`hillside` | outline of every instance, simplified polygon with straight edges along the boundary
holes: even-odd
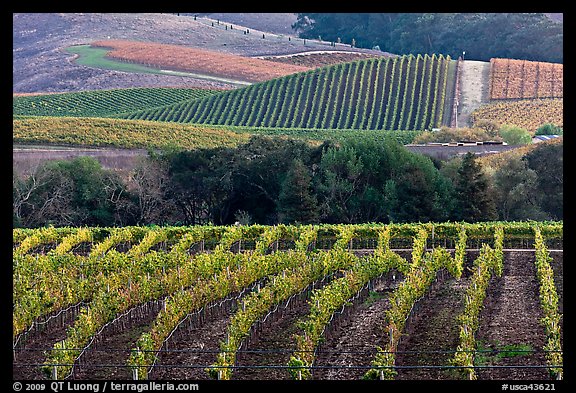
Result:
[[[110,49],[106,57],[120,61],[141,64],[148,64],[156,68],[195,73],[240,80],[247,82],[259,82],[307,70],[311,67],[290,64],[280,64],[263,59],[246,57],[209,50],[177,45],[160,44],[153,42],[141,42],[129,40],[104,40],[92,42],[91,46]]]
[[[188,77],[166,75],[131,73],[91,68],[76,65],[73,61],[74,56],[63,49],[73,45],[88,44],[96,40],[118,39],[135,40],[187,46],[243,56],[258,56],[297,53],[312,50],[333,50],[327,43],[321,43],[308,39],[305,46],[301,40],[289,40],[285,37],[269,37],[265,39],[255,31],[244,35],[240,25],[237,29],[226,29],[224,24],[212,26],[208,19],[168,14],[136,13],[119,14],[115,13],[13,13],[13,93],[36,92],[56,92],[135,87],[149,87],[236,88],[231,84]],[[378,52],[341,46],[339,50]]]
[[[533,133],[543,124],[548,123],[552,123],[558,126],[563,126],[563,98],[549,98],[547,99],[528,99],[508,101],[497,101],[481,106],[472,112],[470,117],[472,124],[485,120],[491,121],[497,124],[512,124],[524,128]]]
[[[212,19],[213,20],[218,20],[236,25],[240,25],[258,31],[271,32],[269,33],[297,36],[291,26],[297,19],[297,13],[205,13],[207,14],[198,13],[197,16],[204,16]]]
[[[337,129],[421,130],[441,126],[447,118],[450,100],[445,98],[452,95],[455,67],[449,57],[424,55],[360,60],[321,68],[280,78],[239,89],[225,92],[202,99],[156,109],[141,111],[124,117],[131,119],[158,120],[191,123],[233,125],[257,127],[283,127]]]
[[[125,89],[111,89],[53,94],[35,95],[14,95],[13,100],[13,115],[26,116],[61,116],[84,117],[111,117],[124,113],[140,110],[145,107],[151,108],[202,97],[217,93],[219,90],[168,88],[127,88]]]
[[[563,64],[512,59],[493,58],[490,62],[490,100],[497,100],[524,99],[545,98],[558,98],[563,97]]]
[[[56,117],[43,116],[28,118],[14,118],[13,123],[13,143],[18,144],[39,144],[87,146],[94,147],[112,147],[128,149],[158,149],[169,146],[193,150],[193,149],[229,146],[235,146],[248,140],[249,135],[212,127],[166,123],[128,120],[120,119]]]

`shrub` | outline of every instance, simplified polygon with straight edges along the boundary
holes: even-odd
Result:
[[[503,124],[499,131],[500,136],[504,141],[510,145],[520,145],[531,144],[532,140],[531,134],[524,128],[514,125]]]
[[[477,128],[482,129],[491,136],[493,137],[498,135],[498,130],[500,129],[501,125],[497,121],[485,119],[481,119],[474,123],[474,128]]]
[[[485,129],[479,128],[456,128],[442,127],[439,131],[429,132],[431,131],[426,131],[414,138],[413,143],[419,143],[440,142],[445,143],[449,142],[468,141],[477,141],[498,140],[497,136],[489,134]]]
[[[563,128],[554,124],[555,123],[546,123],[542,125],[536,130],[535,135],[563,135]]]

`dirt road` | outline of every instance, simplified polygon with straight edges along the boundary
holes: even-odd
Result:
[[[465,60],[462,65],[460,80],[461,85],[461,90],[459,98],[458,121],[458,127],[472,126],[469,123],[470,114],[480,106],[489,103],[489,90],[490,62]]]

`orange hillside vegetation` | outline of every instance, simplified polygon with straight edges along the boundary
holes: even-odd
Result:
[[[511,59],[493,58],[490,60],[491,66],[491,75],[490,98],[494,100],[499,99],[554,98],[563,97],[563,64]]]
[[[240,56],[178,45],[173,45],[123,40],[102,40],[91,43],[92,46],[112,49],[106,56],[117,60],[149,65],[158,68],[210,75],[252,82],[260,82],[295,73],[309,70],[309,67],[281,63],[254,58]]]

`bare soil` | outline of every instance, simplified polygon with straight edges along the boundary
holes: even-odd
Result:
[[[489,103],[490,64],[489,62],[464,60],[462,64],[462,72],[460,76],[461,88],[459,100],[458,117],[458,127],[465,127],[472,126],[469,123],[470,115],[473,111],[482,105]]]
[[[535,350],[541,350],[545,344],[545,335],[544,328],[538,321],[543,317],[539,299],[539,287],[536,275],[535,260],[535,253],[519,252],[509,252],[505,254],[503,277],[500,278],[493,276],[490,283],[484,307],[480,315],[480,326],[475,339],[488,349],[500,349],[507,345],[528,345]],[[480,369],[477,373],[479,379],[497,379],[518,380],[522,379],[543,380],[551,379],[546,368],[495,368],[493,369]],[[542,352],[517,356],[491,357],[486,361],[487,365],[508,366],[512,365],[527,366],[546,365],[546,360]]]
[[[153,312],[146,313],[144,317],[139,319],[134,323],[130,323],[123,328],[115,329],[112,333],[103,334],[97,345],[87,352],[87,356],[83,359],[80,367],[76,367],[74,374],[74,379],[87,380],[87,379],[104,380],[133,380],[132,371],[127,365],[127,361],[141,334],[149,330],[154,320],[158,314],[158,309]],[[98,367],[98,365],[107,365],[107,367]]]
[[[342,380],[361,379],[363,375],[368,369],[371,361],[376,353],[376,346],[385,347],[387,336],[383,331],[385,320],[385,313],[389,307],[388,295],[397,287],[401,280],[401,276],[396,273],[386,275],[384,279],[378,280],[361,302],[354,302],[353,306],[347,307],[341,316],[337,316],[328,330],[326,339],[319,348],[314,366],[325,367],[314,370],[312,378],[320,380]],[[359,366],[367,368],[346,368]]]
[[[45,351],[54,347],[54,344],[66,338],[66,332],[68,328],[72,326],[78,311],[74,310],[75,311],[62,313],[62,318],[54,320],[48,324],[46,329],[41,329],[31,332],[22,343],[17,347],[22,349],[15,352],[13,362],[13,378],[16,380],[35,380],[50,379],[48,375],[44,373],[40,365],[44,363],[46,359]]]
[[[210,379],[205,369],[215,362],[220,349],[220,343],[225,339],[228,325],[232,316],[237,308],[235,303],[231,303],[226,307],[213,307],[203,314],[199,315],[200,319],[194,318],[192,323],[180,329],[177,337],[169,342],[168,349],[176,352],[164,352],[160,354],[156,363],[157,366],[149,376],[150,379],[159,380],[177,380],[181,379],[206,380]],[[174,364],[178,367],[170,367]]]
[[[298,334],[297,321],[306,316],[310,308],[307,302],[307,291],[304,294],[294,297],[285,305],[280,305],[277,311],[269,315],[265,322],[258,323],[251,338],[238,354],[236,364],[243,367],[233,371],[233,379],[238,380],[285,380],[292,379],[287,368],[263,368],[257,367],[262,365],[271,366],[287,366],[295,345],[293,335]],[[257,366],[252,368],[249,366]]]
[[[406,327],[404,335],[398,347],[398,354],[396,358],[396,366],[449,366],[459,342],[459,331],[457,318],[463,311],[463,296],[470,282],[470,277],[465,275],[458,280],[454,279],[445,271],[441,271],[437,280],[429,290],[427,295],[415,307],[415,312]],[[459,375],[449,368],[423,368],[419,369],[398,369],[397,380],[403,380],[446,380],[459,379]]]

